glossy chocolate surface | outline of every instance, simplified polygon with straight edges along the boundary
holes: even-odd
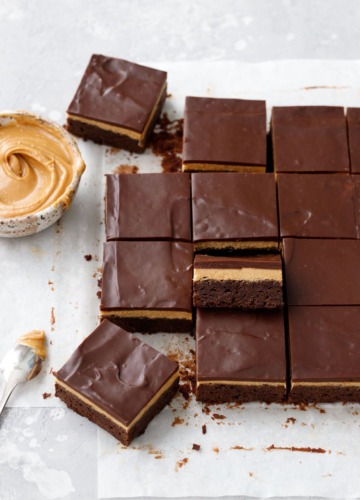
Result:
[[[178,367],[176,363],[124,330],[105,319],[77,348],[67,362],[56,374],[57,379],[63,382],[78,393],[127,426],[132,422],[137,415],[173,374],[177,371]]]
[[[272,111],[272,136],[275,172],[346,172],[350,171],[346,122],[343,108],[330,106],[290,106],[288,107],[274,107]]]
[[[184,140],[183,157],[185,163],[208,163],[233,164],[249,166],[266,166],[266,110],[265,101],[257,101],[234,99],[187,97],[185,104],[184,127]]]
[[[288,305],[304,306],[309,305],[360,305],[360,240],[312,239],[298,239],[284,238],[283,245],[287,301]]]
[[[356,175],[352,175],[352,179],[354,187],[355,209],[356,231],[357,229],[357,238],[360,239],[360,176]]]
[[[133,175],[123,174],[106,176],[106,236],[108,240],[144,239],[163,240],[176,240],[191,241],[190,178],[188,174],[180,173],[157,173],[153,174],[141,174]]]
[[[328,238],[356,238],[356,228],[354,212],[354,191],[351,176],[340,174],[278,174],[277,179],[280,225],[280,237]]]
[[[101,309],[147,309],[192,311],[192,265],[193,257],[191,244],[179,242],[128,241],[105,242],[104,249],[102,286],[101,301]]]
[[[142,132],[166,82],[167,73],[123,60],[96,54],[91,57],[89,64],[73,99],[67,111],[69,114],[130,129],[138,133]]]
[[[255,312],[246,312],[232,309],[197,309],[197,318],[196,336],[197,344],[197,376],[199,380],[253,381],[260,382],[286,382],[285,340],[283,310],[269,311],[259,310]]]
[[[294,382],[309,381],[326,382],[335,381],[360,381],[360,336],[359,332],[360,316],[360,307],[343,306],[337,307],[324,306],[320,307],[289,307],[289,327],[291,359],[291,377]]]
[[[273,174],[231,173],[195,173],[191,175],[192,192],[193,242],[204,241],[269,240],[278,241],[278,230],[275,179]]]
[[[351,172],[354,173],[360,173],[360,108],[347,108],[347,122],[348,128],[349,148],[350,156]]]
[[[282,269],[282,263],[280,254],[237,256],[224,257],[220,256],[212,256],[197,254],[194,260],[194,268],[203,269],[237,269],[248,268],[271,269]]]

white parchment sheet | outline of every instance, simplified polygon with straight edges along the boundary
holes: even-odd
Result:
[[[149,425],[148,430],[127,449],[102,430],[98,430],[98,495],[102,498],[128,497],[243,496],[269,497],[274,496],[360,497],[360,406],[339,404],[301,409],[290,406],[253,404],[236,407],[218,405],[205,408],[191,399],[187,402],[180,393],[172,403]],[[0,240],[0,261],[1,291],[0,322],[2,331],[0,347],[0,357],[11,347],[18,336],[31,329],[44,328],[48,337],[49,358],[41,375],[12,397],[9,404],[15,407],[50,407],[63,405],[54,397],[53,380],[49,370],[61,367],[78,343],[93,330],[98,321],[98,280],[101,276],[102,245],[104,240],[104,175],[120,164],[138,165],[140,172],[161,171],[161,159],[153,156],[150,151],[141,156],[120,152],[78,140],[87,165],[76,199],[68,212],[58,224],[40,234],[16,240]],[[360,61],[284,61],[253,64],[235,62],[157,63],[153,66],[169,71],[169,96],[165,108],[171,118],[182,117],[185,95],[266,99],[269,112],[272,105],[310,104],[333,104],[347,106],[360,106]],[[66,107],[74,92],[81,76],[81,72],[61,81],[52,82],[26,81],[28,111],[34,111],[64,123]],[[186,358],[193,346],[193,340],[188,335],[144,335],[145,340],[166,353],[170,351]],[[200,451],[191,449],[194,443],[200,445]],[[50,397],[43,399],[43,393],[51,393]],[[207,430],[206,435],[201,431],[204,424]]]

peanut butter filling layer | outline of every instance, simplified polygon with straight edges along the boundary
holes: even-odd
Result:
[[[47,352],[45,345],[46,338],[45,336],[45,332],[41,331],[33,330],[21,336],[17,341],[19,344],[24,345],[31,347],[36,354],[44,360],[46,358]]]
[[[101,317],[107,318],[105,317],[114,316],[128,318],[137,318],[160,319],[182,319],[192,321],[192,313],[184,311],[160,310],[131,309],[131,310],[124,309],[120,310],[100,310]]]
[[[325,381],[319,382],[313,381],[315,382],[291,382],[291,387],[328,387],[326,386],[333,387],[354,387],[359,388],[360,386],[360,381],[342,381],[344,382],[338,381]]]
[[[224,164],[218,163],[220,164],[210,163],[183,163],[183,171],[227,171],[249,173],[263,173],[267,170],[265,166],[252,166],[229,164]]]
[[[243,281],[260,281],[269,280],[282,282],[282,273],[281,269],[266,269],[252,268],[230,269],[220,268],[218,269],[194,268],[194,281],[209,280],[224,281],[228,280]]]
[[[160,389],[150,400],[142,409],[136,416],[128,426],[127,426],[115,418],[107,412],[98,406],[78,392],[73,389],[66,384],[55,377],[56,381],[59,385],[82,401],[87,405],[99,413],[105,416],[115,424],[123,428],[127,433],[143,416],[157,401],[175,382],[179,377],[179,373],[177,372],[172,376],[168,380]]]
[[[166,89],[166,81],[161,92],[150,114],[143,131],[141,133],[125,127],[104,122],[100,120],[96,120],[87,118],[69,113],[67,113],[67,118],[71,120],[76,121],[90,125],[106,131],[109,131],[120,135],[124,135],[132,139],[138,141],[139,146],[144,146],[145,138],[151,123],[158,108],[160,102]]]
[[[72,198],[73,192],[71,185],[76,176],[81,175],[85,167],[75,143],[60,126],[56,126],[24,112],[12,114],[8,113],[0,115],[0,218],[9,218],[33,214],[53,205],[55,206],[61,202],[68,206]]]
[[[278,249],[278,243],[274,241],[259,241],[254,240],[250,241],[208,241],[198,242],[194,243],[194,247],[195,251],[199,250],[210,249],[225,249],[230,248],[242,250],[243,249]]]

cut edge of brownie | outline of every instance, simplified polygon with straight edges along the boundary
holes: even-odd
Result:
[[[220,307],[250,309],[273,309],[283,306],[283,301],[282,280],[258,280],[254,281],[238,280],[214,280],[210,279],[206,280],[195,280],[193,284],[193,302],[195,307]]]
[[[249,240],[237,241],[233,240],[225,241],[212,241],[194,241],[193,246],[195,252],[207,252],[213,254],[220,253],[225,251],[234,253],[238,252],[245,253],[259,253],[259,251],[264,253],[269,252],[279,252],[279,245],[278,240]]]
[[[225,381],[214,382],[198,380],[196,388],[196,400],[206,403],[215,403],[219,404],[223,403],[232,402],[244,403],[258,401],[266,403],[281,403],[285,401],[286,395],[286,382],[277,382],[271,383],[267,382],[251,383],[233,383]]]
[[[139,134],[129,129],[131,136],[119,131],[122,130],[127,131],[126,127],[117,127],[98,120],[91,120],[72,114],[67,114],[67,122],[66,129],[71,133],[86,140],[91,140],[98,144],[103,144],[137,153],[143,153],[146,147],[148,140],[159,117],[167,94],[167,86],[166,84],[149,117],[149,120],[145,127],[143,137]],[[119,132],[115,131],[118,128]]]
[[[117,314],[116,311],[106,310],[100,310],[100,320],[102,321],[106,319],[121,327],[127,331],[132,333],[136,332],[151,333],[165,332],[170,333],[191,333],[193,324],[192,312],[186,313],[181,317],[170,318],[166,317],[156,317],[150,318],[145,316],[141,316],[141,311],[137,317],[133,315],[134,310],[130,310],[128,315],[123,311],[121,311],[121,315]]]
[[[290,391],[288,399],[288,402],[293,404],[310,403],[324,403],[347,402],[351,402],[353,403],[360,402],[360,382],[347,382],[345,383],[340,381],[332,383],[321,382],[321,384],[314,382],[304,384],[300,383],[291,383]]]
[[[55,384],[55,396],[59,397],[67,406],[67,407],[96,424],[108,432],[121,442],[124,446],[128,446],[134,438],[144,433],[147,426],[154,417],[170,402],[177,392],[179,383],[179,374],[177,371],[175,379],[170,385],[160,396],[143,414],[134,424],[127,427],[115,421],[115,419],[111,418],[85,398],[80,398],[78,394],[56,379]]]

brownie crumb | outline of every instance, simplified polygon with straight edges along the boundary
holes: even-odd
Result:
[[[151,145],[153,153],[158,156],[162,157],[161,164],[164,172],[176,172],[181,171],[182,163],[182,159],[181,155],[182,151],[183,131],[183,119],[170,120],[165,112],[155,127],[151,140]]]
[[[112,171],[113,174],[134,174],[138,173],[139,169],[138,166],[134,165],[126,164],[121,164],[114,168]]]
[[[42,396],[44,400],[51,397],[51,393],[44,392],[42,395]]]
[[[174,427],[177,425],[180,425],[184,423],[184,419],[181,418],[177,416],[173,421],[171,425]]]
[[[226,419],[226,416],[220,414],[214,413],[212,416],[213,419],[218,419],[223,420],[221,419]]]
[[[97,291],[96,296],[97,294],[98,299],[101,299],[101,291]]]
[[[238,445],[236,445],[230,448],[232,450],[251,451],[255,448],[249,448]]]
[[[52,307],[51,310],[51,315],[50,319],[51,325],[54,325],[56,321],[54,311],[54,307]]]
[[[199,444],[194,443],[192,446],[192,449],[196,451],[199,451],[201,447]]]
[[[97,280],[97,284],[99,288],[102,288],[102,278],[101,278]]]
[[[186,384],[181,384],[179,387],[179,391],[182,396],[183,396],[185,400],[189,400],[190,396],[191,387],[189,384],[185,383]]]
[[[91,254],[86,254],[88,255],[84,255],[84,259],[87,261],[91,261],[93,257],[92,256]]]
[[[216,453],[220,453],[218,452],[220,451],[218,447],[213,447],[213,451]]]
[[[175,468],[177,472],[180,468],[182,468],[187,462],[188,464],[188,458],[183,458],[185,459],[179,460],[176,464],[176,468]]]
[[[206,434],[207,432],[207,427],[205,423],[202,427],[202,434]]]
[[[296,421],[296,419],[292,417],[291,417],[287,418],[287,419],[284,425],[287,428],[289,424],[290,424],[294,425]]]

